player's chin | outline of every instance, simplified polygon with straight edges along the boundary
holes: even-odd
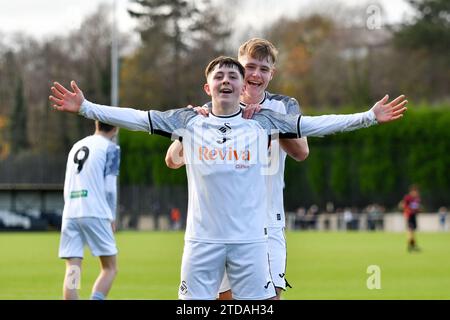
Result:
[[[260,95],[263,91],[264,93],[264,88],[261,84],[261,86],[247,86],[246,89],[247,93],[248,93],[252,96]]]
[[[238,97],[237,95],[233,93],[229,93],[225,94],[226,93],[221,93],[219,96],[219,100],[222,101],[226,102],[230,101],[234,101],[234,100],[238,99]]]

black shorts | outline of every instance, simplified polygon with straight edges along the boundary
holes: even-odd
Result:
[[[407,220],[407,225],[409,230],[413,230],[413,231],[417,229],[417,224],[416,215],[414,214],[412,215],[410,215]]]

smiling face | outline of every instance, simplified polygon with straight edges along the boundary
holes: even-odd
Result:
[[[259,59],[251,57],[248,55],[239,56],[239,60],[245,69],[245,77],[244,82],[246,86],[245,92],[242,97],[243,103],[259,103],[263,99],[265,91],[270,81],[272,80],[274,72],[274,66],[270,59],[268,58]]]
[[[204,87],[206,93],[212,97],[213,107],[218,107],[225,110],[226,109],[232,111],[235,109],[239,108],[239,98],[244,89],[244,85],[243,78],[237,66],[231,65],[221,65],[217,64],[212,71],[208,74],[207,83]]]

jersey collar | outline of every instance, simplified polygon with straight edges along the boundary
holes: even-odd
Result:
[[[241,116],[240,115],[242,112],[242,108],[239,108],[239,110],[233,114],[229,115],[215,115],[212,111],[211,109],[210,114],[210,115],[216,118],[233,118],[237,116]]]
[[[268,92],[266,91],[265,91],[263,99],[259,102],[259,105],[262,105],[265,101],[267,97]],[[240,101],[240,105],[245,108],[248,105],[244,103],[245,102]]]

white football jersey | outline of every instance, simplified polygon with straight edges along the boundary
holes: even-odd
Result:
[[[63,218],[96,217],[113,221],[115,214],[108,203],[106,185],[106,177],[111,175],[117,176],[119,172],[120,158],[120,148],[115,143],[100,135],[91,135],[75,143],[68,155],[65,178],[64,191],[64,199],[65,203],[63,213]]]
[[[271,129],[277,128],[265,120],[246,120],[242,118],[241,110],[232,116],[216,116],[212,113],[207,117],[199,116],[192,110],[188,110],[163,113],[154,111],[150,111],[150,123],[154,133],[173,133],[182,138],[183,148],[188,180],[189,196],[187,223],[185,240],[215,243],[246,243],[266,241],[266,234],[268,202],[266,198],[267,193],[265,180],[267,175],[269,135]],[[284,131],[298,136],[297,119],[292,117],[286,124],[278,124]],[[274,117],[275,124],[280,119]],[[183,129],[174,131],[172,128]]]
[[[242,119],[240,108],[236,114],[225,116],[216,116],[211,113],[209,117],[200,116],[192,109],[186,108],[167,111],[142,111],[133,109],[102,106],[85,100],[80,107],[80,115],[129,130],[148,131],[152,134],[157,134],[174,138],[182,137],[188,181],[189,195],[187,228],[185,236],[186,240],[216,243],[245,243],[266,241],[266,231],[268,203],[265,175],[272,173],[268,167],[267,150],[270,136],[277,130],[281,137],[321,136],[338,132],[354,130],[376,124],[375,114],[371,110],[362,113],[347,115],[332,115],[313,117],[284,114],[265,109],[258,113],[250,120]]]
[[[278,139],[272,139],[269,150],[270,158],[270,164],[273,170],[273,174],[267,175],[266,179],[268,191],[267,192],[267,197],[269,200],[268,221],[267,223],[268,227],[285,227],[285,216],[283,191],[285,186],[284,180],[285,162],[287,154],[280,146]],[[283,114],[300,115],[299,103],[295,99],[284,95],[272,94],[266,91],[264,98],[260,103],[262,109],[268,109]],[[245,107],[246,105],[241,102],[241,106]]]

